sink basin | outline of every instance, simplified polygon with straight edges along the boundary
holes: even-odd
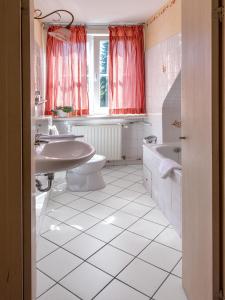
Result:
[[[92,158],[95,153],[94,147],[84,142],[78,141],[72,140],[74,141],[59,141],[51,142],[47,144],[43,144],[36,147],[35,164],[35,173],[38,174],[49,173],[53,173],[58,171],[62,171],[73,168],[82,164]]]

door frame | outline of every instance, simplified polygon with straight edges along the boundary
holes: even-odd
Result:
[[[223,300],[225,296],[225,19],[223,15],[223,20],[220,24],[220,62],[221,66],[220,73],[220,85],[221,89],[220,90],[221,94],[220,113],[220,162],[221,160],[220,169],[220,182],[221,204],[221,216],[220,214],[221,220],[220,224],[221,228],[221,245],[220,249],[221,269],[220,271],[221,277],[220,285],[221,291],[220,297],[221,296]],[[220,4],[224,9],[225,5],[225,0],[220,0]]]
[[[222,275],[222,256],[221,249],[222,241],[221,212],[222,208],[221,187],[221,150],[221,140],[220,136],[221,126],[221,104],[222,100],[221,71],[221,54],[220,50],[221,46],[221,25],[218,14],[218,8],[221,4],[221,0],[212,0],[212,84],[212,153],[212,201],[212,216],[213,226],[212,230],[213,236],[213,258],[212,256],[213,264],[213,299],[217,300],[220,296]]]
[[[28,300],[35,299],[34,255],[35,247],[35,205],[34,196],[32,188],[33,184],[32,149],[32,129],[31,124],[33,112],[34,95],[33,90],[32,51],[33,35],[32,21],[33,15],[33,0],[13,0],[15,1],[2,0],[0,3],[0,16],[3,26],[0,51],[0,63],[1,67],[0,78],[1,111],[0,126],[0,137],[1,141],[0,154],[0,163],[1,167],[0,178],[0,188],[1,192],[0,203],[1,218],[0,219],[0,266],[0,283],[1,297],[5,300]]]
[[[36,299],[36,215],[34,175],[34,136],[35,132],[34,127],[35,104],[34,87],[34,70],[33,66],[34,58],[34,18],[33,20],[34,5],[33,0],[22,0],[21,29],[22,33],[21,38],[22,43],[21,47],[22,79],[22,114],[23,118],[22,129],[22,159],[22,165],[23,173],[22,171],[23,200],[23,254],[24,260],[23,264],[24,300]]]
[[[35,239],[35,203],[33,193],[33,185],[32,146],[33,139],[32,124],[32,117],[34,112],[33,75],[32,64],[33,48],[32,44],[33,38],[32,20],[33,16],[33,0],[16,0],[12,1],[2,0],[0,4],[0,16],[3,23],[2,40],[0,51],[0,63],[1,67],[0,78],[0,94],[2,99],[1,104],[0,133],[1,144],[0,151],[0,162],[1,166],[0,179],[1,200],[0,205],[1,216],[0,221],[0,265],[0,284],[1,296],[6,300],[28,300],[35,299],[35,282],[34,267]],[[216,240],[214,247],[214,286],[217,294],[219,284],[218,235],[220,231],[219,222],[215,221],[213,230]],[[215,121],[214,132],[215,146],[213,152],[215,161],[214,176],[215,198],[218,199],[218,150],[217,146],[218,138],[218,125]],[[212,115],[215,120],[218,115],[218,108],[215,104]],[[215,202],[215,218],[218,217],[219,201]],[[213,81],[215,99],[217,99],[216,86],[216,77]],[[215,62],[218,49],[214,48],[213,54]],[[213,72],[218,76],[218,61]],[[211,0],[215,4],[219,0]],[[223,127],[225,135],[225,121]]]

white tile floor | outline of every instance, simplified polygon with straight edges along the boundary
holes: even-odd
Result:
[[[104,178],[107,184],[105,188],[100,191],[84,193],[73,193],[66,190],[64,174],[58,172],[50,197],[43,225],[41,229],[41,236],[38,241],[37,258],[37,300],[92,300],[186,300],[181,283],[182,256],[181,249],[181,240],[152,200],[142,184],[142,166],[138,165],[109,167],[103,169]]]

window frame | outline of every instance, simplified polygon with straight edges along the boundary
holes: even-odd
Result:
[[[109,34],[108,30],[105,30],[100,33],[88,33],[88,44],[87,51],[89,51],[88,56],[88,60],[89,72],[88,76],[89,90],[89,101],[90,115],[108,115],[109,113],[109,106],[105,107],[101,107],[100,104],[100,76],[101,78],[100,71],[100,42],[106,40],[104,41],[109,41]]]

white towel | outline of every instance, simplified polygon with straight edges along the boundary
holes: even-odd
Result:
[[[159,167],[159,171],[161,178],[165,179],[166,178],[169,176],[170,176],[171,172],[172,172],[176,169],[181,170],[181,165],[180,165],[176,162],[170,159],[163,159],[160,164]]]

